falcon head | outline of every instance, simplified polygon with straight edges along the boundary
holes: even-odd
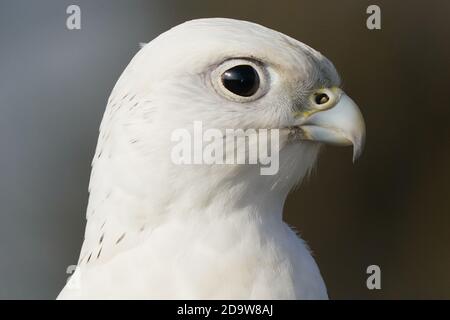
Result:
[[[124,142],[113,147],[124,155],[133,154],[133,160],[125,161],[121,158],[120,167],[140,167],[139,176],[132,181],[142,180],[138,187],[145,188],[149,180],[162,182],[172,178],[174,190],[182,190],[179,180],[195,182],[204,177],[202,190],[207,192],[223,185],[244,185],[243,190],[251,184],[261,191],[280,190],[285,194],[313,167],[321,144],[353,146],[354,159],[360,155],[364,143],[365,129],[363,118],[357,106],[341,88],[340,78],[333,64],[319,52],[304,44],[283,34],[254,23],[229,19],[216,18],[195,20],[184,23],[164,33],[143,47],[133,59],[122,75],[112,93],[102,130],[114,132]],[[193,121],[202,121],[204,128],[235,129],[280,129],[280,171],[272,177],[261,177],[252,165],[219,166],[209,165],[195,167],[177,166],[170,164],[171,132],[179,128],[192,128]],[[127,172],[126,184],[134,175]]]

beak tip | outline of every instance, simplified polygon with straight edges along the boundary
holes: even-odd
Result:
[[[354,163],[359,159],[362,154],[364,148],[365,140],[363,137],[360,141],[355,141],[353,144],[353,163]]]

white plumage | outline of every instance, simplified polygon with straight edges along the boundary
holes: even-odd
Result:
[[[321,275],[306,245],[282,220],[282,211],[286,195],[313,167],[322,141],[343,144],[353,143],[356,151],[360,149],[364,138],[364,126],[361,116],[350,99],[338,90],[332,106],[317,111],[308,97],[318,89],[339,87],[339,78],[332,64],[317,51],[287,36],[253,23],[228,19],[202,19],[184,23],[164,33],[141,49],[129,64],[112,91],[100,129],[100,136],[92,168],[86,230],[77,270],[58,298],[65,299],[117,298],[158,299],[326,299],[327,293]],[[189,128],[197,119],[209,128],[280,128],[280,168],[276,175],[260,176],[259,165],[176,165],[170,160],[171,132],[178,128]],[[266,93],[254,100],[244,102],[221,95],[211,83],[214,72],[222,63],[234,59],[247,59],[258,62],[267,74]],[[293,125],[303,133],[302,140],[289,141]]]

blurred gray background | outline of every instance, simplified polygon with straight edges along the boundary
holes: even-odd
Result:
[[[121,72],[138,49],[138,43],[149,41],[165,30],[186,20],[202,17],[230,17],[254,21],[292,36],[319,50],[334,62],[344,81],[345,89],[362,108],[368,130],[366,149],[361,159],[353,166],[350,149],[329,148],[323,153],[315,175],[290,197],[285,210],[286,220],[297,228],[312,248],[332,298],[340,299],[419,298],[450,298],[450,78],[450,29],[449,24],[450,2],[441,0],[419,1],[371,1],[359,0],[327,1],[321,0],[271,1],[128,1],[97,0],[93,1],[46,1],[1,0],[0,8],[0,299],[54,299],[66,281],[66,266],[76,263],[84,232],[90,164],[96,144],[99,123],[110,92]],[[77,31],[66,30],[66,7],[71,4],[80,5],[82,12],[82,29]],[[371,31],[366,28],[366,9],[369,4],[378,4],[382,10],[382,30]],[[369,291],[366,287],[366,267],[372,264],[380,265],[382,273],[382,290]]]

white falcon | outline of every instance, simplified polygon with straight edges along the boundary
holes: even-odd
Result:
[[[307,246],[282,219],[283,206],[289,191],[307,175],[315,163],[321,144],[353,145],[355,158],[362,151],[366,127],[358,107],[340,88],[340,78],[332,63],[320,53],[304,44],[283,34],[254,23],[229,19],[215,18],[189,21],[173,28],[142,47],[120,77],[111,94],[100,128],[100,134],[91,175],[85,237],[76,271],[57,298],[66,299],[327,299],[327,291],[318,268]],[[191,128],[194,121],[201,121],[207,128],[258,129],[279,129],[279,171],[273,175],[261,175],[258,165],[239,164],[235,165],[180,165],[171,161],[172,132],[179,128]]]

